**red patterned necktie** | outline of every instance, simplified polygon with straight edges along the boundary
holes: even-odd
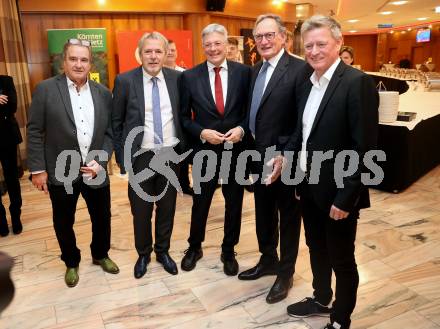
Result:
[[[221,67],[214,67],[215,77],[215,101],[217,109],[220,115],[224,115],[224,106],[223,93],[220,72]]]

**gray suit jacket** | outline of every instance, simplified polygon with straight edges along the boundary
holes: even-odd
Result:
[[[48,174],[49,184],[62,185],[64,183],[56,179],[55,174],[56,161],[60,153],[66,150],[75,150],[80,154],[79,146],[76,133],[76,127],[67,84],[66,76],[62,74],[43,81],[38,84],[33,94],[32,101],[29,112],[29,119],[27,126],[28,165],[31,172],[45,170]],[[89,152],[96,150],[106,151],[109,160],[113,151],[111,123],[111,104],[112,100],[110,91],[103,86],[89,79],[89,84],[94,106],[94,130]],[[108,161],[100,161],[96,156],[94,159],[106,170]],[[110,184],[107,175],[104,184],[90,186],[96,188]],[[65,175],[69,174],[70,162],[66,161]],[[82,178],[79,171],[74,181]]]
[[[115,82],[113,92],[113,101],[112,124],[114,135],[114,139],[116,160],[118,164],[123,165],[124,161],[123,157],[124,145],[127,136],[132,129],[140,126],[144,127],[145,121],[145,104],[142,67],[141,66],[119,75],[115,78]],[[179,118],[180,106],[179,93],[178,86],[180,82],[181,72],[163,67],[162,70],[167,87],[171,103],[176,134],[180,142],[177,146],[177,151],[183,151],[185,148],[185,138]],[[143,132],[135,137],[131,150],[131,156],[141,148],[143,137]]]

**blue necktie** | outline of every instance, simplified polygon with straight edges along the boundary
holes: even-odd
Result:
[[[158,84],[157,85],[158,78],[156,77],[152,77],[151,80],[153,84],[152,91],[152,103],[153,113],[154,135],[154,144],[157,145],[161,145],[163,142],[162,124],[161,115],[160,100]]]
[[[253,135],[255,135],[255,128],[256,118],[260,104],[263,94],[266,77],[267,69],[270,65],[268,61],[265,61],[262,66],[256,80],[253,91],[252,98],[251,108],[250,112],[249,127]]]

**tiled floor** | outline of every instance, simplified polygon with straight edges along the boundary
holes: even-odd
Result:
[[[285,306],[311,293],[311,276],[307,249],[302,238],[296,269],[294,286],[286,300],[274,305],[268,305],[264,299],[275,277],[265,277],[253,282],[244,282],[225,276],[219,259],[224,205],[221,194],[217,191],[211,210],[204,249],[204,255],[194,271],[173,276],[167,274],[155,260],[149,265],[147,274],[139,281],[133,278],[133,266],[137,258],[133,242],[132,223],[127,196],[127,181],[115,174],[112,178],[112,245],[111,256],[121,268],[120,275],[105,274],[99,267],[92,265],[89,248],[91,227],[84,201],[79,202],[75,227],[82,256],[79,285],[71,290],[65,286],[63,279],[65,267],[59,258],[59,250],[51,222],[51,205],[47,196],[33,189],[27,179],[22,180],[24,204],[23,211],[24,232],[18,236],[11,235],[0,239],[0,249],[15,257],[13,279],[17,290],[14,300],[0,318],[0,328],[24,329],[29,328],[216,328],[321,328],[326,322],[325,318],[311,318],[304,321],[288,317]],[[398,329],[403,328],[421,329],[440,328],[440,165],[401,194],[394,194],[372,191],[372,208],[362,212],[357,236],[357,257],[360,273],[360,284],[357,306],[353,315],[352,328]],[[237,251],[241,270],[253,266],[259,257],[255,233],[253,195],[246,192],[243,212],[242,235]],[[179,195],[171,250],[171,254],[179,264],[187,245],[186,241],[189,230],[191,197]]]

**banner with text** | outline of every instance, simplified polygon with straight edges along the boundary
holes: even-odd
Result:
[[[72,39],[87,40],[91,42],[92,52],[92,67],[90,73],[90,79],[109,87],[108,68],[107,49],[106,28],[84,28],[82,29],[48,29],[48,45],[50,58],[52,66],[52,74],[55,75],[63,73],[63,58],[62,54],[64,45],[68,39]]]

